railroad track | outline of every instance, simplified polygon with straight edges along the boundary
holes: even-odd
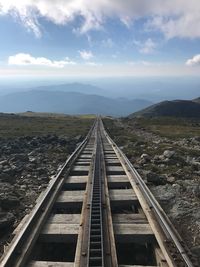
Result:
[[[137,172],[122,152],[108,135],[104,129],[102,121],[98,117],[85,139],[68,159],[59,173],[51,182],[46,190],[39,198],[36,205],[31,214],[26,216],[15,231],[15,236],[0,262],[0,267],[85,267],[89,266],[122,267],[151,267],[155,266],[166,267],[189,267],[198,266],[171,223]]]

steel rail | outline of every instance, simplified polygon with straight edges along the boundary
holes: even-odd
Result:
[[[105,129],[102,121],[102,128],[104,133],[107,138],[113,145],[119,153],[124,160],[127,165],[128,165],[129,169],[132,173],[136,179],[137,182],[136,182],[142,192],[144,197],[150,205],[154,210],[156,216],[159,220],[160,224],[160,226],[171,240],[173,241],[183,260],[188,267],[194,267],[194,266],[180,242],[180,241],[175,232],[172,228],[170,224],[171,224],[170,221],[166,215],[162,212],[161,212],[159,203],[158,203],[153,195],[145,183],[142,178],[130,162],[126,156],[122,151],[111,138]]]
[[[0,267],[23,267],[29,253],[30,248],[32,248],[34,242],[38,236],[40,230],[43,225],[45,220],[48,215],[53,204],[64,182],[66,177],[61,178],[63,174],[67,167],[71,167],[73,163],[80,153],[86,144],[90,137],[93,130],[96,126],[98,120],[95,120],[85,139],[81,142],[75,150],[69,157],[63,165],[61,169],[53,180],[49,184],[47,188],[41,196],[40,200],[30,214],[30,215],[19,234],[16,236],[5,254],[0,261]],[[23,247],[25,243],[28,243],[26,248]],[[23,253],[23,257],[21,256]]]

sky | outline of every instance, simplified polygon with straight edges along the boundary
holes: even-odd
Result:
[[[199,76],[200,72],[200,0],[86,0],[0,0],[0,77],[26,77],[30,76],[39,77],[112,77],[173,76]]]

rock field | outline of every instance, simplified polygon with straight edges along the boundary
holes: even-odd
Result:
[[[45,135],[47,136],[20,137],[13,139],[0,139],[0,230],[1,234],[0,241],[0,256],[4,250],[4,246],[8,243],[11,238],[11,234],[13,230],[24,216],[33,208],[35,201],[41,192],[45,189],[51,178],[55,175],[66,159],[69,154],[74,150],[77,144],[81,140],[82,136],[78,136],[74,138],[59,137],[55,135]]]

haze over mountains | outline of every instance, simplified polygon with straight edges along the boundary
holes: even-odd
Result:
[[[13,93],[6,95],[0,97],[0,112],[23,112],[27,111],[42,112],[50,112],[70,114],[98,114],[116,116],[125,116],[129,114],[134,111],[137,111],[152,104],[152,102],[145,100],[136,99],[130,100],[123,98],[118,98],[114,99],[93,94],[85,94],[77,92],[48,91],[34,90],[29,91]]]
[[[10,93],[23,91],[36,90],[34,89],[42,90],[80,92],[86,94],[95,94],[111,98],[115,98],[122,97],[130,99],[144,99],[156,103],[164,100],[185,99],[193,99],[199,97],[200,87],[200,77],[130,77],[100,78],[90,78],[86,79],[80,78],[54,78],[56,77],[48,78],[34,78],[28,77],[26,78],[0,79],[0,95],[4,95]]]
[[[87,83],[74,82],[61,84],[48,84],[50,81],[34,83],[35,87],[31,87],[32,82],[22,84],[21,88],[19,87],[20,83],[16,83],[15,87],[13,82],[2,84],[0,80],[0,112],[24,112],[28,110],[36,112],[51,112],[73,114],[87,114],[89,113],[116,116],[126,116],[135,112],[139,111],[163,100],[180,99],[190,99],[194,96],[199,96],[200,80],[196,78],[188,80],[185,84],[178,82],[173,78],[169,81],[165,80],[164,78],[160,80],[151,78],[147,79],[146,78],[134,80],[126,78],[128,79],[117,79],[114,82],[112,79],[102,80],[94,80],[94,85]],[[168,102],[165,109],[171,108]],[[190,87],[188,87],[188,83],[190,80]]]

